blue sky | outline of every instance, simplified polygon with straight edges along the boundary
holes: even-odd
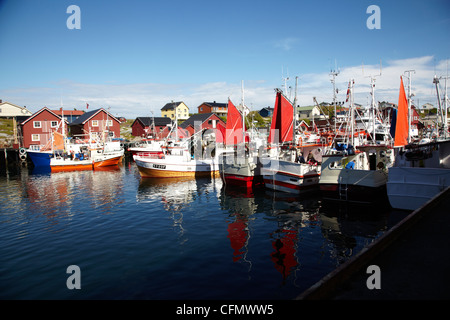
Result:
[[[345,100],[346,85],[350,78],[357,78],[356,87],[360,104],[366,103],[370,80],[367,76],[379,73],[380,60],[383,67],[381,75],[376,78],[376,100],[390,100],[395,103],[398,98],[399,77],[405,70],[414,69],[413,84],[419,104],[427,102],[436,103],[431,81],[434,74],[445,75],[447,62],[450,54],[450,0],[410,1],[347,0],[339,1],[233,1],[166,1],[40,0],[0,0],[0,99],[28,107],[33,112],[44,106],[59,107],[62,101],[65,108],[84,108],[88,102],[91,108],[108,107],[115,114],[129,117],[148,116],[152,110],[157,117],[163,105],[172,100],[185,102],[193,113],[203,101],[225,101],[229,97],[238,104],[241,98],[241,81],[244,81],[245,102],[255,109],[273,105],[275,95],[273,89],[283,85],[283,77],[290,76],[289,85],[294,86],[293,78],[299,76],[299,105],[313,105],[313,95],[320,101],[331,101],[332,93],[329,72],[336,64],[341,71],[336,81],[340,92],[338,99]],[[79,6],[81,13],[81,30],[69,30],[65,23],[70,16],[66,11],[71,4]],[[379,5],[382,29],[370,31],[365,22],[371,15],[365,11],[371,5]]]

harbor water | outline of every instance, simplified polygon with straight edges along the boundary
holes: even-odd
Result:
[[[152,300],[211,299],[293,299],[380,236],[404,217],[407,213],[393,211],[387,204],[365,207],[324,202],[318,193],[293,196],[262,190],[247,194],[224,185],[220,178],[180,179],[142,179],[134,162],[126,162],[118,167],[99,171],[44,173],[22,169],[18,173],[0,176],[0,299],[148,299]],[[81,288],[68,289],[72,273],[67,267],[79,266],[78,279]]]

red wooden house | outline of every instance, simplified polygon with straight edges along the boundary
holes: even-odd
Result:
[[[180,127],[187,130],[191,135],[197,132],[201,129],[216,129],[218,124],[220,124],[224,127],[226,126],[224,121],[218,117],[215,113],[198,113],[200,114],[195,114],[181,124]]]
[[[25,120],[20,124],[22,133],[22,145],[24,148],[28,148],[32,145],[39,146],[44,146],[51,141],[51,137],[53,130],[63,134],[63,128],[61,124],[62,120],[60,116],[57,115],[52,111],[46,107],[44,107],[35,113]],[[67,125],[67,121],[65,121],[64,131],[66,134],[68,129]]]
[[[167,125],[172,124],[172,119],[165,117],[137,117],[131,126],[132,130],[132,135],[136,137],[146,137],[152,134],[157,135],[162,132]]]
[[[104,132],[110,137],[120,137],[120,121],[104,109],[100,108],[83,114],[74,121],[69,124],[71,135],[75,137],[78,136],[84,138],[88,138],[90,133],[95,133],[101,136]]]
[[[199,106],[198,107],[198,113],[206,114],[207,113],[215,113],[219,116],[227,117],[228,108],[228,104],[226,103],[218,103],[215,101],[213,102],[204,102]]]

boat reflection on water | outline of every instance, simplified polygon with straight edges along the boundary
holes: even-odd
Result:
[[[377,205],[370,206],[353,203],[338,203],[334,201],[322,201],[320,213],[321,228],[324,239],[333,245],[330,249],[330,254],[334,259],[337,266],[344,262],[359,251],[359,249],[368,245],[394,224],[390,219],[390,209],[385,203],[381,202]]]
[[[253,214],[259,211],[260,212],[263,206],[263,199],[256,197],[254,191],[250,188],[230,188],[224,185],[221,190],[219,198],[221,208],[229,212],[228,218],[226,220],[228,224],[227,229],[227,238],[229,239],[232,250],[233,250],[232,257],[233,262],[242,262],[248,264],[248,272],[250,272],[252,265],[251,261],[247,257],[249,240],[251,235],[250,226],[250,222],[254,220]]]
[[[38,216],[41,215],[49,221],[51,228],[55,228],[63,220],[67,221],[73,218],[77,214],[90,212],[94,210],[104,214],[109,214],[114,212],[117,207],[123,203],[122,195],[123,193],[123,181],[116,176],[121,174],[121,169],[118,167],[105,167],[100,170],[92,171],[50,173],[49,170],[33,168],[26,179],[23,180],[25,184],[25,193],[27,194],[29,205],[28,211]]]
[[[173,227],[178,233],[179,238],[185,237],[184,216],[189,208],[196,210],[197,205],[196,200],[203,195],[214,197],[214,193],[217,188],[216,184],[220,183],[220,178],[210,177],[194,178],[196,177],[174,177],[170,178],[150,178],[140,179],[136,199],[138,203],[161,203],[164,209],[170,214],[170,218],[173,222]],[[182,242],[187,241],[187,238],[183,238]]]
[[[319,215],[320,201],[313,193],[306,197],[299,197],[287,193],[274,191],[265,193],[265,199],[271,213],[277,220],[278,228],[270,234],[273,251],[271,254],[271,258],[277,271],[282,275],[282,283],[284,286],[292,274],[295,286],[299,277],[298,273],[301,271],[302,250],[307,251],[307,244],[303,243],[304,233],[310,233],[310,228],[316,229],[319,224]]]

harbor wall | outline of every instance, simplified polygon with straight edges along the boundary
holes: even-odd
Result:
[[[362,250],[352,258],[324,277],[312,286],[299,295],[295,300],[320,300],[333,299],[338,291],[344,287],[348,287],[352,277],[361,272],[370,265],[377,258],[382,256],[384,251],[395,244],[397,240],[409,231],[414,227],[418,227],[427,217],[432,220],[431,214],[434,210],[447,211],[447,208],[441,208],[450,197],[450,187],[447,188],[419,208],[412,212],[406,217],[379,238]],[[416,248],[411,248],[407,250],[416,250]],[[400,274],[403,270],[396,270]],[[360,299],[365,298],[360,296]]]

